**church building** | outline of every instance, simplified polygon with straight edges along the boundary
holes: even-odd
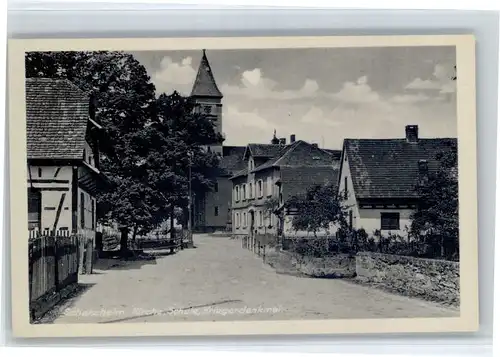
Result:
[[[214,187],[211,192],[199,193],[194,193],[192,222],[193,230],[199,232],[222,231],[231,231],[231,215],[232,183],[229,179],[236,172],[240,170],[244,164],[242,159],[245,150],[245,146],[224,146],[222,142],[216,142],[208,148],[213,152],[219,154],[221,159],[219,167],[216,174]],[[203,54],[193,86],[191,94],[191,98],[195,101],[197,110],[202,110],[214,123],[216,132],[224,136],[223,128],[222,105],[223,96],[216,83],[214,75],[209,63],[205,50],[203,50]]]

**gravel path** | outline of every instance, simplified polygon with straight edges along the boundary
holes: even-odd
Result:
[[[110,261],[112,265],[96,270],[96,274],[80,277],[80,282],[88,287],[83,294],[69,301],[61,307],[55,323],[86,323],[196,321],[233,320],[379,318],[414,317],[445,317],[458,316],[459,312],[433,303],[401,296],[339,280],[303,278],[278,274],[251,252],[241,248],[241,241],[196,234],[194,238],[196,248],[183,250],[173,255],[158,255],[155,260],[126,262]],[[101,260],[100,265],[107,263]]]

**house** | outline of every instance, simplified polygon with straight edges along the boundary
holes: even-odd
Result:
[[[195,231],[212,232],[217,230],[231,231],[232,222],[231,215],[232,185],[230,178],[234,173],[242,168],[242,158],[245,148],[244,146],[223,146],[219,166],[215,171],[213,176],[214,184],[211,191],[201,193],[195,193],[193,204],[193,220],[192,225]]]
[[[229,179],[234,173],[242,168],[242,158],[245,146],[224,146],[222,142],[216,142],[206,148],[218,154],[220,158],[219,168],[213,174],[214,188],[208,192],[195,192],[193,199],[192,226],[194,230],[202,232],[231,229],[231,218],[230,209],[231,205],[232,185]],[[213,122],[216,133],[223,135],[222,104],[223,95],[218,87],[205,51],[204,49],[196,77],[194,81],[190,98],[195,102],[195,110],[202,112]]]
[[[288,235],[296,234],[291,227],[292,213],[287,211],[282,215],[275,214],[284,208],[284,204],[289,198],[306,192],[309,187],[330,183],[336,183],[339,165],[340,151],[326,151],[313,144],[300,140],[295,140],[295,135],[291,135],[288,146],[285,139],[278,139],[275,134],[271,144],[248,144],[243,157],[246,167],[232,176],[233,190],[232,216],[233,220],[232,233],[237,236],[247,236],[257,234],[271,234],[284,233]]]
[[[99,170],[99,160],[98,141],[102,128],[95,118],[95,102],[92,98],[69,81],[64,79],[28,78],[26,84],[27,164],[28,206],[28,226],[32,236],[41,232],[63,231],[82,234],[94,239],[96,230],[96,192],[106,184],[106,180]]]
[[[382,235],[395,234],[405,237],[410,224],[410,215],[418,203],[418,196],[416,192],[416,186],[420,180],[438,168],[439,162],[436,158],[437,153],[446,150],[456,150],[457,142],[456,138],[419,138],[417,125],[408,125],[405,129],[405,138],[399,139],[345,139],[343,145],[338,186],[339,194],[344,196],[346,205],[349,209],[348,218],[350,226],[354,229],[363,229],[371,236],[375,230],[380,230]]]

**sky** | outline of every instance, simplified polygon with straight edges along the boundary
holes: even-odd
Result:
[[[207,50],[207,56],[218,86],[223,94],[223,110],[222,129],[226,136],[225,145],[245,145],[249,143],[269,143],[275,129],[278,137],[285,137],[288,141],[291,134],[295,134],[297,138],[331,149],[341,149],[343,138],[404,138],[405,125],[419,125],[419,137],[456,137],[456,83],[450,79],[454,76],[455,47],[373,47],[364,48]],[[202,54],[202,49],[195,51],[133,52],[133,56],[144,65],[156,87],[157,95],[175,90],[187,95],[191,92]]]

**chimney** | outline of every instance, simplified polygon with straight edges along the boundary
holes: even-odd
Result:
[[[407,142],[411,143],[415,143],[418,142],[418,125],[407,125],[405,128],[406,138]]]
[[[293,133],[290,137],[290,142],[291,144],[295,142],[296,140],[296,135],[294,134]]]
[[[280,138],[279,140],[279,144],[284,146],[285,144],[286,146],[286,138]]]

